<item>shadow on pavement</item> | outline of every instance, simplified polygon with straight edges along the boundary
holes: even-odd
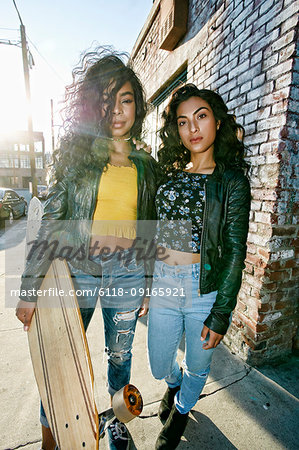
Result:
[[[295,397],[299,399],[299,356],[292,354],[283,359],[274,363],[257,368],[261,373],[282,387]]]
[[[266,448],[275,442],[275,448],[297,449],[299,440],[298,423],[298,402],[294,397],[298,391],[298,357],[291,357],[283,363],[262,368],[252,368],[239,358],[231,353],[227,347],[222,345],[215,350],[209,381],[205,388],[206,395],[198,402],[195,409],[191,411],[189,423],[184,434],[187,441],[181,440],[180,448],[191,449],[198,448],[218,450],[240,448],[238,449],[257,448],[256,443],[262,444]],[[141,322],[146,326],[146,321],[144,317]],[[215,418],[215,425],[209,418]],[[219,429],[220,424],[225,436]],[[206,415],[198,411],[199,407]],[[233,446],[240,441],[240,446]],[[185,348],[181,342],[180,349]],[[231,441],[226,436],[231,437]]]
[[[238,449],[230,441],[208,417],[201,413],[196,411],[192,410],[190,416],[188,424],[184,434],[184,436],[187,441],[181,440],[180,444],[180,448],[185,450],[190,449],[194,449],[194,436],[196,436],[196,440],[198,443],[198,448],[206,449],[221,450],[229,450]],[[192,415],[194,418],[193,420]]]

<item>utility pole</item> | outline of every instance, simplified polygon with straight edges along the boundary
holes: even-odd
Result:
[[[32,196],[37,196],[37,185],[35,165],[35,155],[34,142],[33,125],[31,107],[31,97],[29,76],[29,72],[28,57],[26,36],[25,27],[23,24],[22,20],[16,5],[15,1],[13,0],[14,5],[16,9],[21,23],[20,27],[21,39],[22,50],[23,64],[24,74],[25,86],[27,101],[27,111],[28,133],[29,148],[30,160],[31,173],[32,189]]]

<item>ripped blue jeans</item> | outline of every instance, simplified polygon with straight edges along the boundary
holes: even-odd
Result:
[[[200,264],[180,265],[172,266],[160,261],[156,261],[155,266],[149,312],[148,333],[148,348],[150,365],[153,376],[157,379],[164,379],[170,388],[181,386],[175,398],[175,405],[179,412],[183,414],[189,412],[198,400],[207,379],[214,349],[205,350],[202,348],[201,333],[204,323],[216,299],[217,291],[198,296],[199,272]],[[185,357],[183,362],[184,370],[183,376],[176,360],[178,349],[185,333]]]
[[[93,261],[102,266],[102,277],[95,277],[71,266],[70,270],[80,309],[85,330],[87,329],[96,307],[98,296],[100,296],[101,307],[104,325],[105,349],[108,359],[108,393],[113,396],[115,392],[130,382],[132,352],[131,352],[139,310],[142,303],[145,286],[144,266],[143,261],[136,261],[135,254],[131,254],[129,250],[125,250],[107,255],[93,257]],[[49,427],[44,410],[41,404],[40,420],[42,425]]]

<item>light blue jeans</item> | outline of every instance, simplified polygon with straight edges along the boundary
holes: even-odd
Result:
[[[99,293],[104,324],[105,344],[105,351],[108,357],[108,391],[110,396],[130,382],[132,347],[139,310],[142,303],[145,286],[144,265],[142,260],[137,262],[135,254],[131,254],[129,249],[103,257],[97,256],[92,260],[102,266],[102,277],[95,277],[71,266],[70,270],[80,309],[85,330],[86,330],[94,313]],[[42,425],[49,427],[42,404],[40,418]]]
[[[179,412],[183,414],[189,412],[198,400],[208,376],[213,353],[213,349],[206,350],[202,348],[204,342],[200,340],[204,323],[216,299],[217,291],[198,296],[199,273],[200,263],[196,264],[172,266],[156,260],[150,305],[148,328],[148,349],[150,365],[153,376],[157,379],[164,379],[170,388],[181,386],[175,398],[175,405]],[[176,360],[178,348],[185,331],[185,345],[184,372],[183,376]]]

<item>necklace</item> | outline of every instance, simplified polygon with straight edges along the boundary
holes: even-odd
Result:
[[[133,164],[131,161],[129,165],[124,165],[126,164],[120,165],[114,164],[110,162],[107,164],[113,167],[123,168],[124,167],[130,168],[134,168]]]
[[[108,140],[116,142],[128,141],[132,138],[131,137],[127,138],[115,138],[104,136],[102,136],[98,135],[97,137],[99,138]]]

